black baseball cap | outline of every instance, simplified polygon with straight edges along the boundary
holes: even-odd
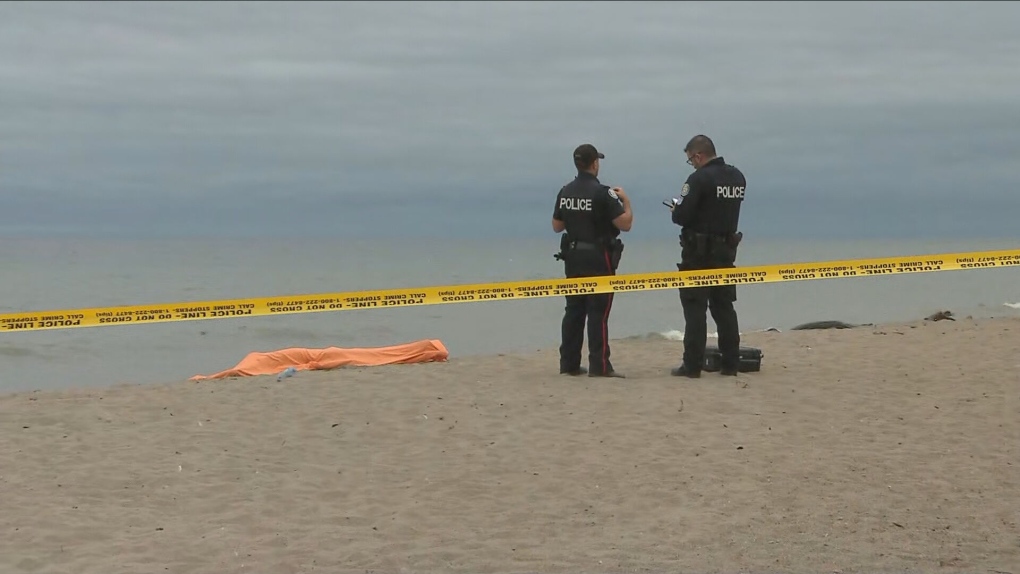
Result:
[[[603,159],[605,158],[604,154],[600,153],[592,144],[582,144],[575,149],[573,153],[575,164],[589,165],[595,161],[595,159]]]

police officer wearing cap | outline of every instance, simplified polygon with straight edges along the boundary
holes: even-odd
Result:
[[[552,218],[553,231],[562,232],[560,250],[555,257],[563,261],[566,278],[614,275],[624,246],[618,237],[621,231],[630,231],[633,218],[629,199],[621,188],[611,188],[598,180],[600,161],[606,157],[590,144],[582,144],[575,149],[573,156],[577,177],[562,187],[557,195]],[[562,327],[560,353],[560,373],[576,376],[587,372],[590,377],[623,377],[611,365],[608,335],[608,321],[613,299],[613,293],[567,295]],[[588,339],[588,370],[581,367],[581,360],[586,320]]]
[[[740,169],[726,163],[723,157],[717,157],[714,143],[706,135],[697,135],[689,141],[684,150],[687,156],[687,163],[695,168],[682,187],[679,202],[674,200],[671,209],[673,222],[681,227],[681,263],[676,264],[680,271],[734,267],[738,245],[742,237],[738,229],[740,211],[745,192],[746,180]],[[721,355],[721,374],[733,376],[738,372],[740,342],[737,315],[733,304],[737,299],[735,285],[680,288],[680,297],[685,320],[684,351],[681,365],[671,371],[672,375],[699,378],[704,365],[707,334],[706,311],[710,310],[718,330],[718,342]]]

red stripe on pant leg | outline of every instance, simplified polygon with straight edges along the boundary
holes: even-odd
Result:
[[[602,326],[603,348],[602,364],[603,366],[603,373],[607,372],[608,337],[607,328],[608,318],[612,304],[613,299],[613,295],[612,293],[608,295],[608,303],[603,317]]]
[[[613,298],[613,294],[611,292],[608,296],[608,302],[602,320],[602,372],[604,375],[607,371],[608,334],[607,331],[608,325],[607,325]],[[613,273],[609,252],[604,252],[605,258],[607,264],[606,268],[609,273]]]

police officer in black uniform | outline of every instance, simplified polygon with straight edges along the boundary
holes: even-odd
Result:
[[[560,250],[555,257],[564,261],[566,278],[614,275],[624,246],[618,237],[621,231],[630,231],[633,218],[629,199],[622,189],[606,186],[598,180],[600,161],[606,157],[590,144],[582,144],[575,149],[573,156],[578,173],[575,179],[563,186],[557,195],[552,218],[553,231],[562,232]],[[577,376],[586,372],[592,377],[623,377],[611,364],[608,337],[608,321],[613,299],[613,293],[566,296],[566,306],[562,324],[562,342],[560,348],[560,373]],[[589,366],[587,371],[580,365],[586,322],[588,338]]]
[[[672,221],[682,227],[680,238],[682,248],[681,262],[676,265],[680,271],[734,267],[738,245],[743,234],[738,231],[739,216],[747,182],[741,171],[718,157],[712,140],[704,135],[696,135],[684,148],[688,163],[695,168],[682,187],[680,201],[671,207]],[[680,297],[685,318],[684,349],[682,364],[671,371],[672,375],[699,378],[704,365],[707,331],[706,310],[710,310],[718,329],[721,358],[721,374],[735,376],[738,371],[740,342],[737,315],[733,305],[737,298],[735,285],[680,288]]]

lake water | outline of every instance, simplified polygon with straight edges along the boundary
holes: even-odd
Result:
[[[131,240],[7,238],[0,244],[4,280],[0,286],[0,312],[161,303],[561,277],[561,265],[551,257],[559,242],[555,236],[540,239],[486,243],[445,240],[393,241],[308,240]],[[436,337],[448,346],[452,356],[524,351],[558,345],[562,298],[543,298],[531,300],[475,303],[278,316],[0,334],[0,391],[177,381],[230,368],[251,351],[268,351],[286,347],[378,346]],[[774,327],[783,330],[805,321],[832,319],[854,322],[914,321],[943,308],[962,316],[1000,316],[1020,313],[1005,304],[1020,301],[1020,269],[992,269],[741,286],[737,305],[742,331]],[[745,239],[738,264],[746,265],[1016,248],[1016,240],[800,242],[758,242]],[[676,290],[618,294],[610,322],[610,337],[619,338],[683,331],[682,314]],[[674,241],[628,241],[619,273],[674,271],[680,249]],[[627,357],[614,358],[625,371]]]

